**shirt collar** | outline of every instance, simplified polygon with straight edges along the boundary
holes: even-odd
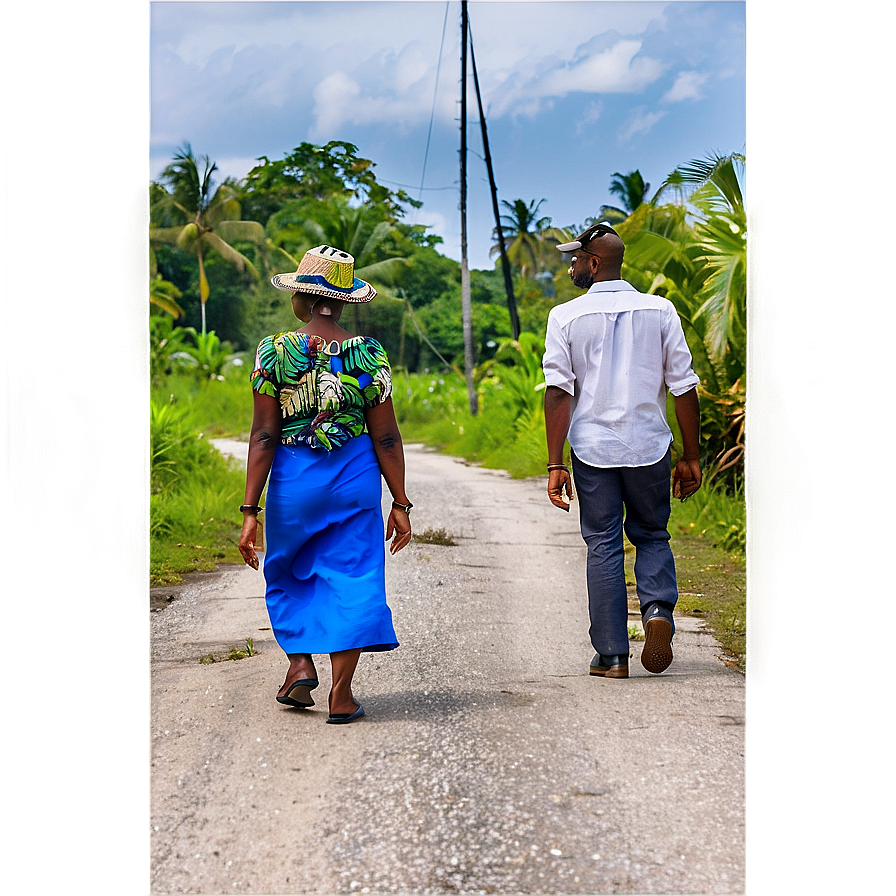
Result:
[[[629,291],[638,291],[629,283],[621,278],[616,280],[599,281],[592,284],[587,293],[588,294],[602,292]]]

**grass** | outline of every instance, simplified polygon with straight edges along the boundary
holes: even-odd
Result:
[[[222,456],[208,441],[208,420],[223,406],[212,403],[219,391],[225,395],[227,384],[217,381],[198,385],[185,376],[170,381],[170,388],[155,394],[151,403],[150,538],[150,585],[154,587],[180,583],[184,573],[213,571],[219,563],[240,563],[237,546],[242,520],[237,510],[244,493],[245,475],[239,464]],[[218,429],[229,435],[235,429]]]
[[[736,554],[724,552],[700,535],[686,533],[673,536],[673,549],[675,553],[679,590],[679,599],[676,609],[682,613],[704,619],[728,655],[728,664],[745,673],[746,645],[746,573],[744,560]]]
[[[221,437],[246,438],[251,428],[253,408],[252,390],[249,382],[251,359],[239,366],[228,365],[224,370],[224,380],[210,379],[202,380],[188,374],[172,375],[152,388],[152,399],[159,404],[170,404],[189,409],[192,418],[198,429],[208,437]]]
[[[457,546],[458,542],[443,528],[436,529],[428,528],[421,533],[413,533],[412,540],[418,543],[448,546]]]
[[[200,664],[206,665],[226,661],[235,661],[257,655],[257,651],[254,648],[254,643],[252,638],[245,638],[245,649],[233,647],[227,655],[223,656],[216,656],[210,653],[203,656],[199,659]]]

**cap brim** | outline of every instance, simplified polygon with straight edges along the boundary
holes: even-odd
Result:
[[[561,252],[569,252],[577,250],[582,248],[582,244],[580,240],[576,240],[571,242],[562,244],[556,246],[556,249]]]

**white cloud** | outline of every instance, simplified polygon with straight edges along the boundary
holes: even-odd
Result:
[[[577,122],[576,129],[576,134],[579,135],[583,133],[588,126],[599,120],[604,110],[604,105],[602,101],[593,101],[588,106]]]
[[[709,76],[695,71],[688,71],[679,73],[673,85],[662,98],[663,103],[672,103],[690,99],[697,100],[703,98],[702,87],[707,81]]]
[[[536,99],[561,98],[572,92],[597,93],[637,93],[659,78],[665,69],[662,61],[649,57],[638,57],[642,42],[636,40],[620,39],[607,48],[594,53],[580,47],[570,62],[554,59],[542,59],[539,66],[519,65],[516,78],[508,79],[503,86],[498,88],[492,106],[492,114],[498,116],[509,113],[517,113]],[[522,76],[522,71],[531,72],[529,76]]]
[[[644,106],[635,110],[618,131],[617,135],[622,142],[628,141],[634,136],[648,133],[658,122],[668,114],[666,111],[649,112]]]
[[[314,109],[315,122],[311,129],[312,139],[325,139],[326,135],[337,132],[341,123],[347,118],[346,111],[360,95],[361,90],[357,82],[340,70],[328,76],[319,83],[313,92],[315,102]]]

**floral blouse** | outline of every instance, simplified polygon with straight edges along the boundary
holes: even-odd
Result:
[[[281,443],[289,445],[306,445],[317,449],[334,450],[365,431],[365,410],[383,402],[391,395],[392,385],[390,366],[383,346],[374,338],[356,337],[340,342],[334,340],[328,343],[321,337],[298,332],[284,332],[264,338],[258,346],[251,382],[254,391],[279,399],[282,415]]]

